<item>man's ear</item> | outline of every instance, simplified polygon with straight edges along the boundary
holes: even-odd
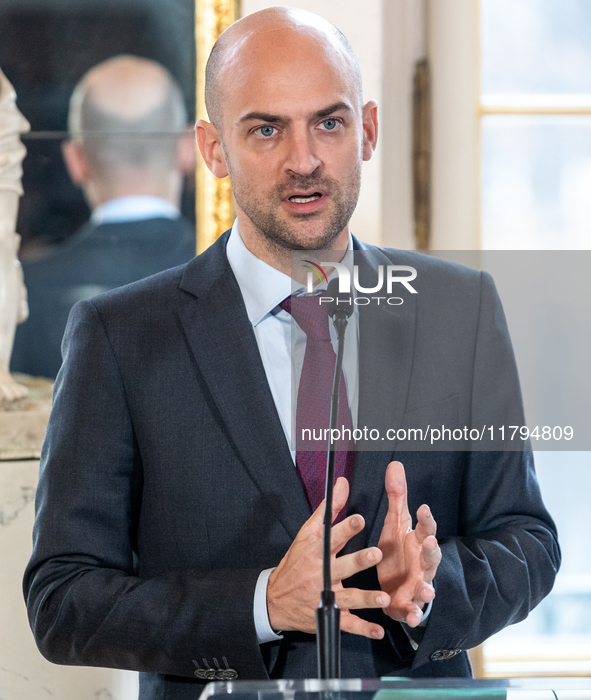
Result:
[[[180,137],[178,141],[177,154],[177,166],[179,171],[186,176],[195,172],[197,155],[195,141],[193,137],[192,130],[189,125],[186,130],[186,134]]]
[[[369,161],[375,151],[378,135],[378,107],[376,102],[372,100],[363,105],[363,161]]]
[[[214,125],[204,120],[198,120],[195,126],[196,138],[202,157],[210,170],[217,178],[222,178],[228,176],[228,171],[223,154],[221,139],[217,130]]]
[[[90,173],[88,163],[81,143],[76,141],[68,140],[61,143],[62,153],[68,173],[73,183],[78,186],[83,187],[87,184],[90,179]]]

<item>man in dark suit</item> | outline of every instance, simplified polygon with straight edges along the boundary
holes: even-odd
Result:
[[[72,94],[69,116],[70,140],[63,144],[64,159],[73,182],[81,187],[92,211],[91,219],[82,229],[64,244],[41,253],[38,258],[23,262],[30,312],[28,320],[18,328],[11,363],[12,370],[54,379],[61,364],[61,343],[69,312],[76,302],[186,262],[195,255],[195,229],[179,212],[183,176],[194,171],[195,147],[192,139],[186,136],[187,116],[182,93],[171,75],[161,66],[150,60],[129,56],[120,56],[97,65],[84,76]]]
[[[231,175],[238,220],[209,250],[186,265],[76,305],[66,330],[64,365],[56,381],[55,403],[42,459],[34,551],[23,582],[31,624],[41,651],[51,661],[141,670],[141,698],[191,698],[206,678],[310,677],[316,674],[314,615],[321,587],[321,506],[313,510],[300,452],[291,451],[290,350],[291,249],[341,251],[365,248],[349,232],[348,222],[358,195],[361,161],[371,158],[377,137],[377,105],[362,102],[358,68],[347,41],[330,24],[308,13],[278,7],[245,18],[224,32],[208,62],[206,95],[211,121],[196,124],[200,150],[216,176]],[[530,453],[521,450],[417,452],[399,436],[394,451],[357,451],[349,480],[337,480],[333,516],[345,508],[349,515],[333,528],[333,583],[342,616],[343,673],[347,676],[469,676],[467,650],[506,625],[520,620],[550,591],[560,558],[554,525],[541,500]],[[500,302],[488,275],[412,253],[373,250],[373,264],[414,266],[418,295],[401,285],[399,306],[378,306],[374,314],[359,313],[358,397],[351,374],[347,376],[348,406],[359,422],[370,414],[391,428],[412,428],[436,420],[450,427],[472,426],[500,419],[522,420],[517,374]]]

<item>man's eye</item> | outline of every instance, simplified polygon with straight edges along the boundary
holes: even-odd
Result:
[[[339,123],[336,119],[332,118],[331,118],[324,120],[322,123],[324,129],[327,130],[333,130],[337,127]]]
[[[257,131],[264,137],[268,137],[273,136],[276,130],[276,128],[272,126],[265,125],[258,128]]]

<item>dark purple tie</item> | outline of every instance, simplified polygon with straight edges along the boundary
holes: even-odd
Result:
[[[336,359],[329,332],[329,318],[325,307],[320,306],[318,295],[288,296],[279,306],[290,314],[307,336],[306,347],[298,391],[296,414],[296,465],[306,491],[313,512],[324,498],[328,438],[324,440],[324,430],[330,427],[330,406]],[[339,412],[337,424],[338,429],[348,431],[336,444],[335,477],[344,476],[351,482],[355,452],[351,448],[354,442],[349,439],[353,429],[344,376],[341,371],[339,395]],[[347,514],[344,507],[336,521],[342,520]],[[311,431],[312,436],[319,439],[309,440],[307,430]]]

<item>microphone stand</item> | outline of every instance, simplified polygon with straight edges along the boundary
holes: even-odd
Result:
[[[339,679],[341,673],[340,610],[336,604],[331,579],[331,542],[332,508],[334,480],[334,469],[336,453],[336,444],[329,439],[325,491],[325,508],[323,526],[323,587],[320,604],[316,612],[317,628],[317,643],[318,675],[319,679]],[[328,310],[328,314],[332,317],[338,341],[330,413],[330,436],[337,426],[339,407],[339,392],[344,350],[344,338],[349,316],[352,312],[352,306],[346,309],[339,309],[335,303]],[[351,295],[341,295],[341,301],[347,296]]]

